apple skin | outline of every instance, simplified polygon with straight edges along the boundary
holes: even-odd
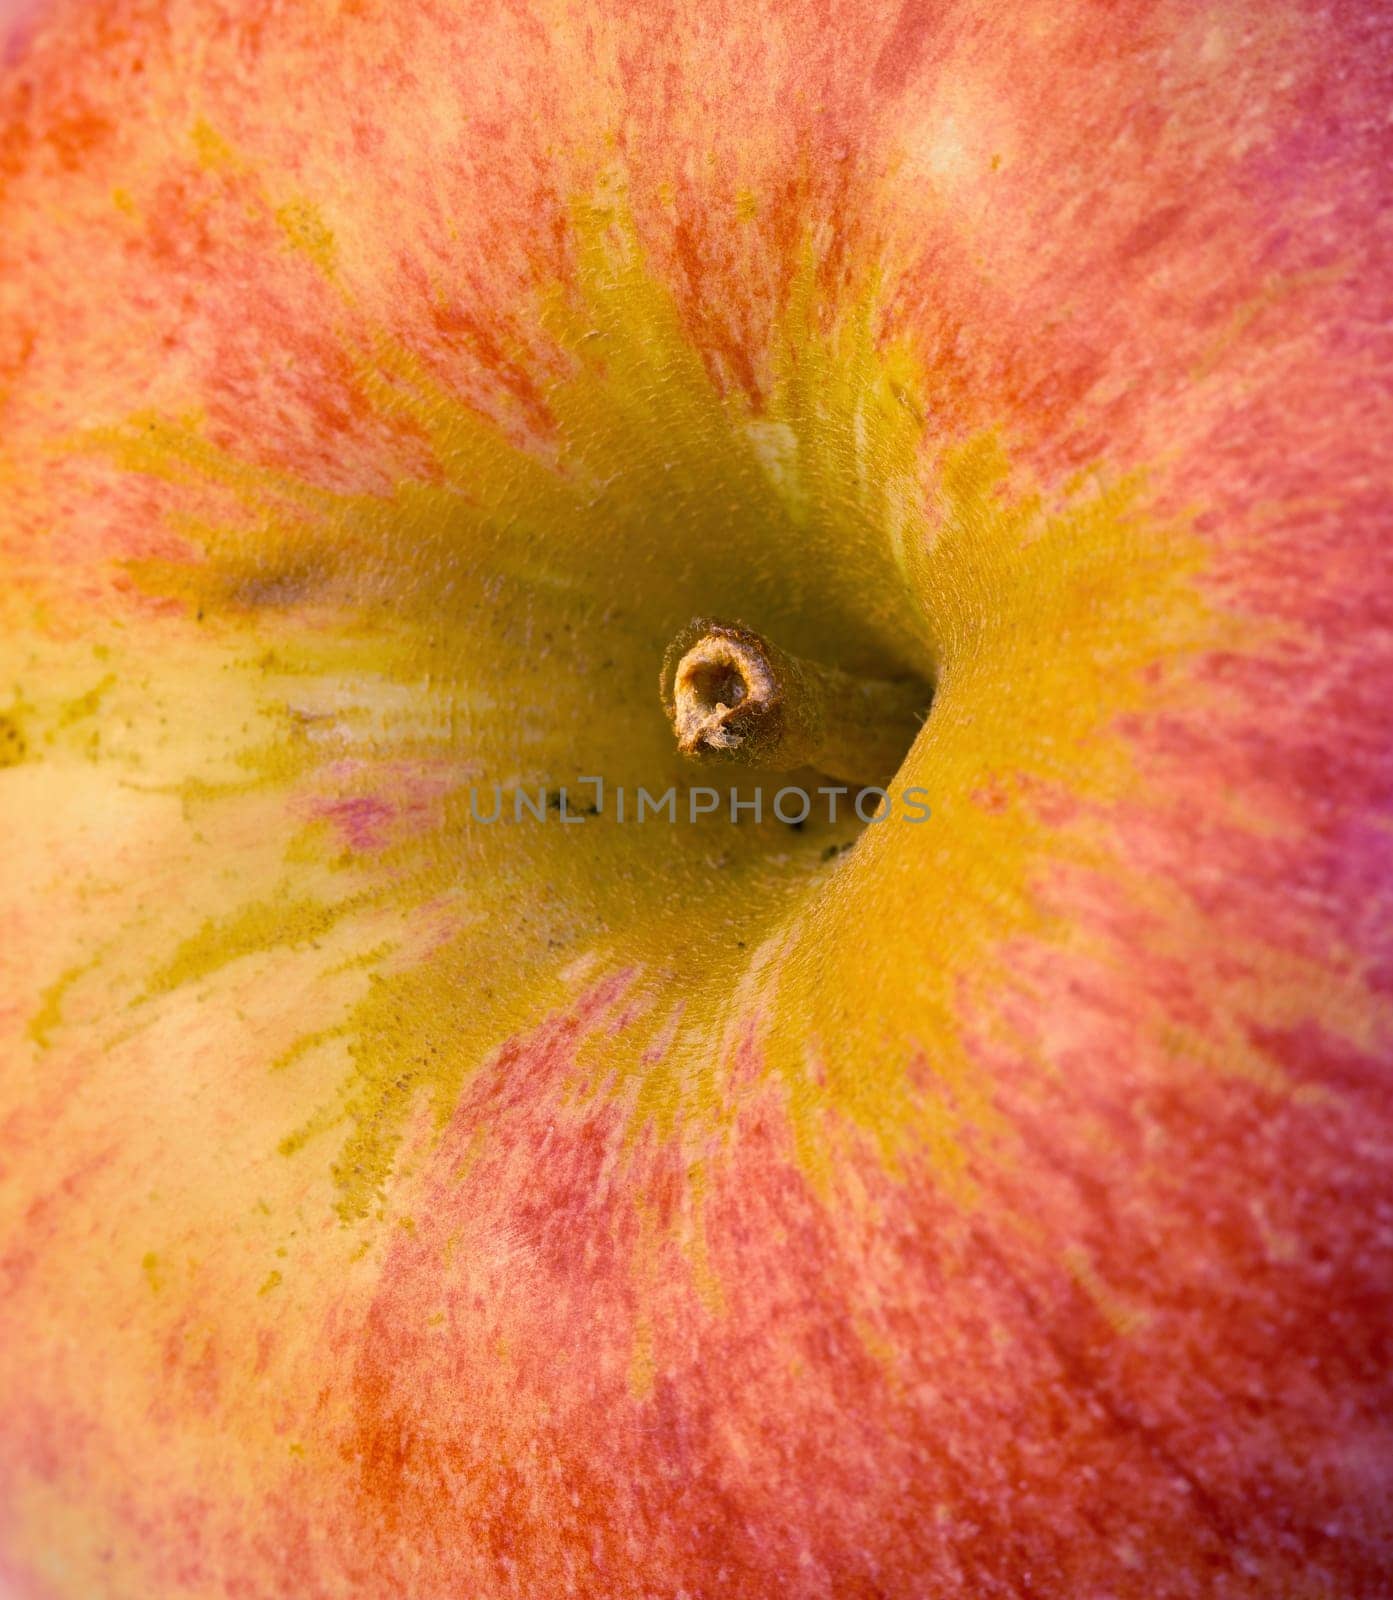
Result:
[[[1393,1106],[1393,497],[1389,8],[791,4],[161,6],[33,4],[9,21],[0,82],[0,660],[0,1038],[0,1585],[15,1596],[1377,1596],[1393,1586]],[[680,782],[653,686],[664,643],[692,614],[740,616],[802,655],[936,677],[935,706],[900,775],[934,796],[933,822],[794,838],[776,825],[473,827],[470,782]]]

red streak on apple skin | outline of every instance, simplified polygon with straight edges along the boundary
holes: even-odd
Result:
[[[1081,1038],[1051,1099],[1006,1057],[997,1062],[1008,1148],[985,1142],[972,1158],[981,1197],[965,1208],[919,1169],[894,1182],[871,1161],[856,1162],[857,1188],[819,1196],[799,1169],[777,1098],[752,1085],[729,1147],[707,1149],[711,1186],[699,1207],[683,1174],[694,1153],[650,1143],[624,1152],[624,1117],[614,1103],[567,1100],[583,1029],[572,1016],[507,1049],[464,1097],[425,1177],[414,1230],[394,1244],[363,1331],[341,1353],[353,1366],[354,1426],[342,1444],[344,1543],[390,1587],[425,1596],[524,1588],[530,1592],[881,1595],[1093,1592],[1133,1573],[1136,1593],[1271,1595],[1277,1572],[1325,1574],[1343,1594],[1374,1594],[1391,1535],[1376,1490],[1393,1466],[1386,1430],[1393,1295],[1376,1270],[1393,1184],[1365,1128],[1388,1125],[1390,1090],[1371,1060],[1336,1062],[1317,1038],[1282,1047],[1290,1066],[1320,1084],[1339,1074],[1343,1098],[1312,1105],[1186,1066],[1139,1085]],[[1330,1394],[1341,1394],[1340,1429],[1331,1432]]]
[[[345,843],[355,850],[368,851],[380,849],[386,841],[385,829],[393,818],[395,809],[388,801],[372,796],[359,796],[343,800],[326,802],[315,808],[313,814],[333,827]]]

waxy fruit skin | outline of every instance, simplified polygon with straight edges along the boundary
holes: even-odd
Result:
[[[26,1],[0,34],[0,1593],[23,1600],[354,1600],[590,1596],[1358,1600],[1393,1592],[1393,17],[1388,4],[890,0]],[[932,678],[935,701],[895,780],[931,797],[929,822],[618,819],[617,796],[691,786],[655,691],[665,645],[695,616],[736,619],[791,654],[875,678]],[[473,819],[495,788],[568,790],[577,818]]]

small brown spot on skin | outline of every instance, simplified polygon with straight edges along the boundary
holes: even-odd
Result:
[[[0,768],[17,766],[24,761],[28,753],[28,743],[17,721],[11,716],[0,716]]]
[[[313,576],[301,569],[249,576],[235,587],[231,596],[235,603],[256,609],[271,609],[292,606],[304,600],[313,588]]]

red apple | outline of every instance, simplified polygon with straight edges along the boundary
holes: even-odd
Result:
[[[223,5],[39,0],[6,24],[0,73],[0,1585],[18,1597],[1381,1596],[1393,1590],[1393,13],[1383,4],[812,4],[810,0]],[[851,680],[933,684],[877,822],[772,815],[774,791],[829,780],[707,770],[677,750],[657,691],[663,652],[694,616],[756,629],[771,648]],[[692,786],[714,783],[723,808],[690,818]]]

